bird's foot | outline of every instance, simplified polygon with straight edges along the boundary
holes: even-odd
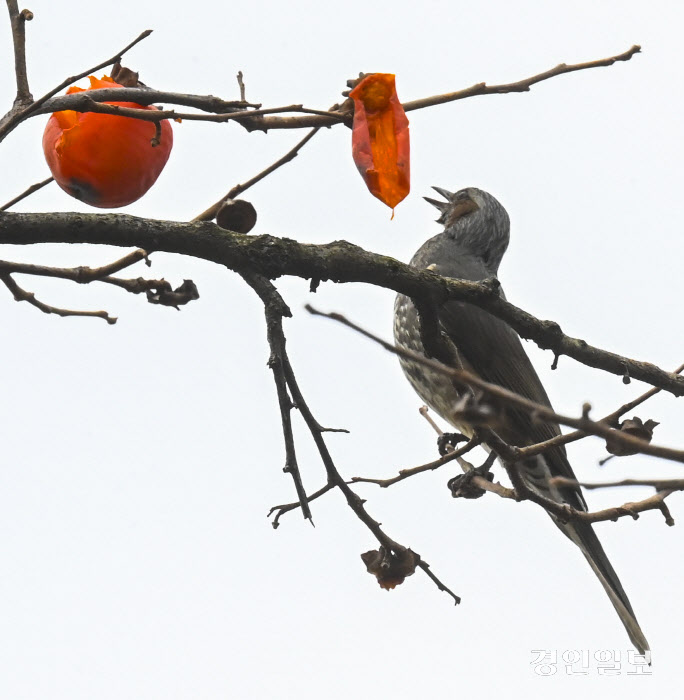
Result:
[[[492,453],[487,458],[483,464],[464,473],[454,477],[447,482],[447,486],[451,492],[453,498],[477,499],[484,495],[485,490],[475,484],[474,477],[481,477],[492,483],[493,479],[493,475],[490,470],[496,456]]]
[[[460,433],[442,433],[437,440],[438,451],[441,456],[445,456],[453,450],[448,448],[455,448],[460,443],[466,442],[470,439]]]

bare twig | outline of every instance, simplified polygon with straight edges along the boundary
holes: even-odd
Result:
[[[285,365],[287,361],[286,348],[286,341],[282,326],[282,317],[291,317],[291,312],[278,292],[269,280],[260,275],[244,273],[243,278],[261,299],[264,305],[270,354],[268,365],[273,372],[281,417],[286,454],[284,472],[292,475],[303,516],[313,524],[312,514],[309,505],[309,499],[304,488],[297,460],[291,416],[291,411],[295,406],[290,397],[286,375]]]
[[[629,60],[640,51],[640,46],[633,46],[627,51],[612,57],[571,65],[561,64],[551,69],[526,79],[511,83],[489,86],[485,83],[479,83],[468,88],[455,92],[424,98],[403,103],[404,111],[410,111],[480,95],[500,94],[528,91],[533,84],[567,73],[577,71],[612,65],[616,62]],[[265,129],[280,128],[327,127],[345,119],[349,116],[342,113],[338,115],[301,117],[266,117],[261,122],[261,127]]]
[[[175,290],[165,279],[148,279],[140,277],[133,279],[122,279],[111,275],[143,259],[149,264],[147,252],[140,248],[111,263],[97,268],[83,266],[75,268],[60,268],[5,261],[0,260],[0,273],[5,275],[20,274],[66,279],[81,284],[87,284],[95,281],[116,286],[132,294],[146,293],[148,302],[178,308],[182,305],[199,298],[197,288],[191,280],[186,280]],[[30,300],[27,296],[21,300]],[[72,313],[68,315],[85,315]]]
[[[246,102],[246,92],[245,85],[243,79],[243,74],[241,70],[237,74],[237,80],[239,88],[240,94],[240,98],[241,102]]]
[[[103,281],[108,277],[134,264],[143,259],[147,259],[147,252],[142,249],[138,249],[115,261],[104,266],[96,268],[84,266],[73,268],[61,268],[22,263],[18,263],[0,260],[0,273],[9,274],[17,273],[22,274],[67,279],[81,284],[85,284],[95,281]]]
[[[433,471],[469,452],[479,444],[479,440],[474,438],[462,447],[436,460],[426,464],[415,467],[400,470],[397,476],[386,479],[379,479],[364,477],[352,477],[351,483],[373,483],[385,488],[397,483],[417,474],[429,471]]]
[[[25,42],[25,23],[33,18],[33,14],[28,10],[19,11],[17,0],[6,0],[11,23],[14,50],[15,68],[15,73],[17,89],[16,97],[14,103],[15,107],[20,107],[32,101],[32,96],[29,88],[26,65]]]
[[[280,167],[294,159],[298,154],[302,147],[308,143],[320,129],[313,129],[291,149],[285,154],[271,165],[243,184],[239,184],[235,186],[221,199],[193,219],[193,221],[208,221],[213,220],[221,207],[226,200],[234,198],[266,177]]]
[[[29,292],[20,287],[13,279],[10,274],[0,274],[0,279],[13,295],[16,301],[25,301],[47,314],[55,314],[64,317],[70,316],[97,317],[106,320],[108,324],[112,325],[116,323],[117,319],[111,316],[105,311],[85,311],[69,310],[51,306],[39,301],[32,292]]]
[[[366,510],[363,501],[349,486],[339,472],[330,454],[323,436],[326,431],[314,417],[301,392],[287,354],[282,326],[282,318],[289,315],[289,309],[274,286],[263,275],[242,275],[261,299],[265,306],[271,355],[269,363],[274,370],[286,443],[286,471],[292,472],[297,487],[298,503],[275,507],[270,513],[276,512],[275,528],[282,513],[300,507],[305,517],[311,518],[308,502],[336,487],[342,492],[350,508],[376,538],[384,550],[398,556],[405,555],[409,550],[388,536]],[[328,484],[311,496],[307,496],[301,484],[296,478],[299,474],[294,456],[294,443],[289,445],[292,433],[290,411],[293,406],[299,410],[315,443],[327,474]],[[420,564],[421,556],[413,550],[417,564],[441,590],[447,592],[457,604],[461,600],[430,571],[427,563]],[[289,400],[291,395],[293,404]]]
[[[70,96],[69,109],[79,112],[91,112],[133,118],[143,121],[158,122],[169,119],[179,119],[185,121],[195,121],[221,123],[232,121],[242,121],[265,115],[285,113],[329,114],[325,111],[305,107],[301,104],[293,104],[278,107],[210,114],[202,112],[196,113],[186,113],[173,110],[146,110],[101,102],[102,95],[94,95],[89,92],[80,92]],[[128,95],[127,100],[133,99]]]
[[[529,91],[532,85],[564,74],[577,71],[610,66],[617,62],[628,61],[641,50],[641,46],[635,45],[628,50],[620,54],[608,58],[570,65],[562,63],[551,69],[526,79],[511,83],[489,86],[485,83],[478,83],[469,88],[454,92],[420,99],[403,104],[404,110],[409,111],[433,106],[480,95],[512,93]]]
[[[292,503],[273,506],[268,512],[267,517],[271,517],[275,513],[272,523],[274,529],[278,529],[280,517],[290,511],[301,507],[301,501],[297,501]],[[327,483],[326,485],[317,491],[306,497],[306,502],[309,503],[336,487],[331,483]]]
[[[629,60],[640,48],[635,46],[623,53],[613,57],[572,65],[561,64],[552,69],[523,80],[507,84],[488,86],[483,82],[469,88],[444,95],[433,96],[404,103],[404,109],[410,111],[478,95],[497,94],[526,91],[534,84],[570,72],[610,65],[616,62]],[[301,109],[307,113],[294,116],[278,116],[277,112],[268,116],[245,112],[237,121],[248,130],[291,129],[328,127],[349,121],[350,114],[344,111]],[[88,96],[94,101],[134,101],[140,104],[149,104],[153,101],[175,104],[184,104],[208,111],[218,112],[224,110],[206,107],[207,100],[211,104],[217,99],[209,96],[178,95],[150,90],[139,90],[134,94],[127,89],[127,93],[101,90],[101,94]],[[10,123],[0,127],[0,140],[20,121],[38,112],[71,109],[78,102],[73,95],[59,98],[46,104],[47,100],[72,82],[116,61],[109,61],[69,79],[49,94],[29,107],[30,111],[24,111],[14,116]],[[231,108],[260,107],[239,101],[229,103]],[[185,117],[189,119],[202,119],[196,115]],[[226,121],[224,117],[215,121]],[[150,119],[149,115],[139,118]]]
[[[586,437],[587,433],[580,430],[576,430],[527,447],[521,448],[521,457],[530,457],[544,452],[551,448],[570,443]],[[659,393],[662,389],[658,387],[653,387],[642,394],[638,397],[626,403],[597,422],[606,424],[611,427],[616,427],[621,416],[642,404],[647,400]],[[680,375],[684,370],[684,364],[681,364],[673,371],[673,375]]]
[[[612,425],[617,425],[618,420],[626,413],[637,407],[660,392],[662,389],[658,387],[655,387],[648,390],[638,397],[624,404],[610,414],[603,418],[602,421]],[[681,363],[673,372],[674,375],[678,375],[684,372],[684,363]]]
[[[624,479],[619,481],[599,482],[582,482],[564,477],[556,476],[549,479],[549,484],[553,486],[564,487],[581,487],[589,490],[607,488],[630,486],[649,486],[661,491],[667,490],[676,491],[684,490],[684,479]]]
[[[9,201],[0,208],[0,211],[6,211],[20,201],[24,199],[52,182],[54,178],[50,177],[42,181],[32,185],[19,195]]]
[[[102,88],[95,91],[89,91],[85,101],[83,92],[53,96],[38,108],[31,116],[59,111],[86,107],[94,103],[113,102],[131,102],[142,105],[173,104],[197,109],[203,112],[214,114],[243,111],[248,108],[259,109],[263,106],[259,103],[251,103],[238,100],[227,100],[211,95],[200,95],[156,89],[146,86],[137,87],[122,87]]]
[[[153,30],[146,30],[114,56],[107,60],[100,63],[77,75],[68,77],[57,86],[38,99],[19,110],[13,110],[0,121],[0,141],[4,139],[17,125],[36,112],[45,102],[71,84],[103,68],[114,64],[120,61],[123,55],[141,41],[151,34]]]
[[[440,362],[428,358],[421,354],[390,344],[358,326],[339,314],[319,312],[308,304],[307,309],[310,313],[332,319],[356,331],[377,343],[390,352],[428,367],[450,378],[465,387],[475,387],[489,394],[525,410],[538,419],[575,427],[586,433],[613,440],[633,448],[642,453],[678,462],[684,463],[684,451],[654,445],[622,432],[617,431],[604,424],[590,420],[585,410],[581,418],[573,418],[557,413],[547,406],[537,403],[497,385],[486,382],[479,377],[465,370],[451,368]],[[520,459],[521,448],[510,448],[515,450],[515,460]]]

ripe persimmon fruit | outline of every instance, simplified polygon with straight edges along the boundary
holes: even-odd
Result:
[[[43,149],[48,165],[55,180],[62,189],[72,196],[95,207],[106,208],[122,207],[139,199],[152,187],[166,164],[173,144],[172,128],[168,120],[161,121],[161,137],[158,146],[151,145],[156,132],[155,123],[134,118],[98,113],[66,110],[53,113],[49,119],[43,135]],[[90,76],[90,90],[124,87],[107,76],[101,79]],[[107,102],[109,104],[146,110],[156,110],[154,106],[144,106],[130,102]],[[66,91],[68,95],[85,89],[73,86]]]

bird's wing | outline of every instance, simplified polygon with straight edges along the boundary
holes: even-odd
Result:
[[[483,310],[470,304],[454,301],[444,304],[439,313],[441,323],[447,336],[453,340],[466,365],[484,380],[503,387],[540,404],[551,407],[549,399],[543,386],[516,333],[507,324]],[[550,439],[561,433],[558,424],[532,420],[528,413],[514,406],[506,405],[504,409],[505,425],[499,432],[502,438],[513,445],[521,447]],[[430,267],[440,274],[463,279],[480,280],[492,276],[479,261],[471,259],[467,261],[461,258],[459,263],[454,266],[439,264]],[[546,451],[551,475],[576,479],[568,461],[563,446]]]

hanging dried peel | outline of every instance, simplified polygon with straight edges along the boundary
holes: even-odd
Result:
[[[66,110],[53,113],[47,123],[43,137],[44,154],[55,181],[70,195],[95,207],[110,208],[122,207],[135,201],[144,195],[155,182],[167,162],[173,143],[172,129],[168,120],[161,121],[161,137],[157,146],[151,144],[156,135],[155,123],[127,117],[88,112],[84,113]],[[101,80],[90,75],[90,90],[123,87],[105,75]],[[108,104],[154,111],[154,106],[144,106],[130,102],[113,102]],[[67,90],[67,94],[82,92],[82,88],[73,86]]]
[[[392,209],[408,195],[410,188],[410,154],[408,120],[396,93],[394,74],[375,73],[367,76],[349,93],[354,102],[354,114],[352,136],[352,152],[354,160],[370,192]]]

